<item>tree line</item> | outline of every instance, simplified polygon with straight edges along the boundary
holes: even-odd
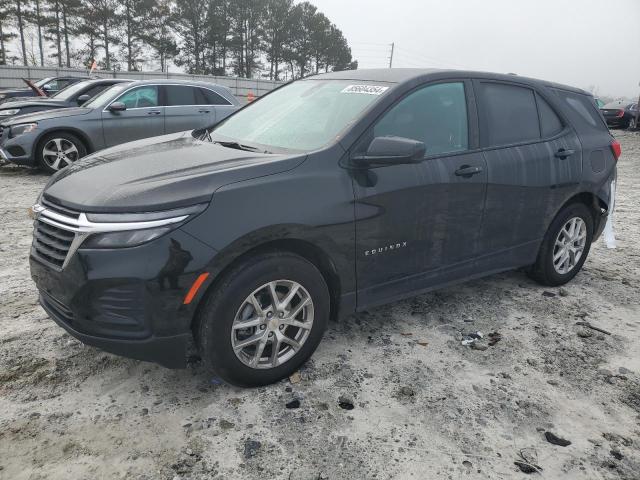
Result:
[[[309,2],[294,3],[290,0],[0,0],[0,64],[47,65],[87,68],[95,59],[100,69],[137,71],[150,64],[164,72],[172,63],[191,74],[234,75],[249,78],[265,77],[275,80],[298,78],[312,73],[358,68],[344,35],[325,15]]]

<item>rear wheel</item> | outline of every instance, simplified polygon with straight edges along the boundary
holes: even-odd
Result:
[[[637,122],[635,117],[632,117],[629,122],[628,127],[629,130],[636,130],[637,128]]]
[[[580,271],[589,253],[593,235],[593,218],[589,209],[583,203],[576,203],[567,206],[559,213],[552,223],[543,240],[536,262],[528,271],[529,276],[541,284],[551,286],[558,286],[567,283]]]
[[[76,161],[87,154],[86,148],[83,142],[74,135],[64,132],[55,132],[45,136],[39,143],[37,152],[36,153],[39,166],[44,170],[50,173],[54,173]]]
[[[253,257],[234,269],[225,276],[210,295],[199,314],[197,338],[203,360],[222,379],[234,385],[250,387],[270,384],[288,376],[294,372],[312,355],[320,341],[328,323],[330,306],[328,289],[323,277],[315,266],[299,256],[287,253],[270,253]]]

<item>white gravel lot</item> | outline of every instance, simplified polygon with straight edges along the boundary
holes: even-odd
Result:
[[[513,479],[535,477],[551,479],[640,479],[640,133],[616,132],[624,148],[620,162],[616,228],[619,248],[608,251],[600,240],[592,250],[583,272],[563,289],[542,288],[518,272],[497,275],[362,313],[331,325],[318,351],[302,370],[300,383],[285,382],[249,391],[213,383],[197,362],[181,372],[113,356],[79,343],[50,321],[37,303],[36,290],[30,278],[27,261],[32,227],[26,213],[48,178],[36,171],[8,166],[0,167],[0,424],[0,479],[9,479],[405,479]],[[483,352],[460,345],[458,332],[499,332],[503,339]],[[541,468],[527,476],[514,463],[524,457]],[[544,438],[547,431],[573,442],[567,447],[553,445]],[[607,336],[575,324],[584,319],[613,333]],[[285,405],[298,398],[300,408],[288,409]]]

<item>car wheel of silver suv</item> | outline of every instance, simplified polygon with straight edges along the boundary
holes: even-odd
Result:
[[[82,141],[75,136],[65,132],[55,132],[45,136],[38,144],[37,157],[39,166],[44,170],[50,173],[54,173],[63,168],[73,163],[82,157],[86,155],[87,151]]]

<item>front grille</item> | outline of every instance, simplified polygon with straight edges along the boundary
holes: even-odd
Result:
[[[62,229],[46,223],[40,220],[36,220],[34,226],[33,250],[34,256],[58,268],[62,268],[75,236],[74,232]]]

